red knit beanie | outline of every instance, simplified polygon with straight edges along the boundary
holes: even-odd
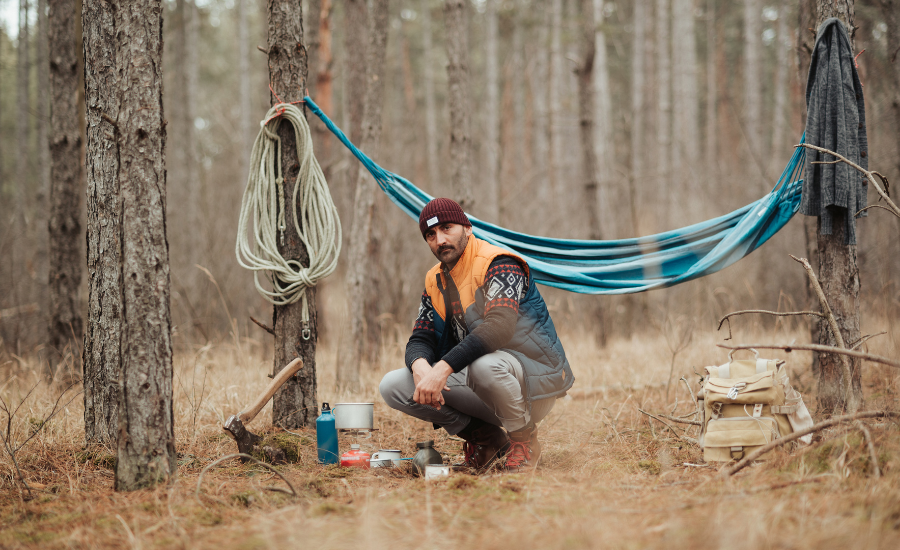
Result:
[[[442,223],[454,223],[471,227],[472,225],[470,221],[459,204],[451,199],[445,198],[436,198],[426,204],[421,213],[419,219],[420,232],[424,235],[430,228]]]

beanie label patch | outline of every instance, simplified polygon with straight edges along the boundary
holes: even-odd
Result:
[[[435,216],[426,221],[426,224],[429,228],[438,223],[438,218],[439,217]]]

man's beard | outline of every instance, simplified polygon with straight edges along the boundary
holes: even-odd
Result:
[[[439,260],[445,264],[454,264],[462,255],[467,245],[468,237],[464,231],[462,235],[455,245],[446,244],[439,247],[436,255]]]

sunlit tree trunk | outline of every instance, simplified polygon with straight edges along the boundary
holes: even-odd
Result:
[[[81,223],[81,200],[84,190],[81,167],[82,143],[79,120],[79,68],[75,26],[77,19],[74,3],[69,0],[49,0],[48,26],[49,46],[49,92],[52,98],[50,144],[49,232],[49,269],[48,279],[49,301],[49,345],[62,354],[67,349],[77,357],[77,343],[83,337],[83,323],[79,293],[82,271],[81,243],[84,236]]]
[[[497,0],[487,0],[485,18],[485,53],[486,99],[484,109],[485,131],[484,140],[485,162],[485,169],[483,179],[483,192],[478,193],[480,197],[484,197],[479,210],[488,222],[499,223],[500,149],[499,133],[500,127],[499,77],[498,58],[498,27]]]
[[[454,199],[466,210],[471,210],[474,204],[471,176],[470,157],[471,140],[470,125],[469,95],[468,8],[468,0],[444,0],[444,14],[446,34],[448,89],[447,93],[450,113],[450,161],[451,165],[450,186],[450,198]]]
[[[338,363],[337,382],[339,386],[354,391],[359,388],[359,372],[367,341],[366,310],[365,304],[369,301],[369,283],[371,264],[368,253],[371,240],[373,209],[375,197],[375,182],[365,167],[359,164],[356,173],[356,188],[351,231],[347,281],[350,325],[349,342],[344,348]],[[378,158],[382,128],[382,114],[384,99],[384,72],[388,27],[388,0],[375,0],[370,4],[368,34],[368,44],[365,57],[366,69],[365,108],[364,112],[362,150],[374,158]]]

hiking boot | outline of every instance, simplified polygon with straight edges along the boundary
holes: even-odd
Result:
[[[505,455],[510,445],[508,436],[502,428],[473,417],[468,425],[457,435],[465,440],[463,447],[464,457],[463,463],[453,464],[454,471],[469,471],[473,473],[480,473],[487,470],[497,459]]]
[[[509,433],[510,443],[510,447],[506,456],[505,469],[510,472],[526,472],[531,470],[536,467],[539,461],[541,453],[541,446],[537,438],[537,428],[533,423],[529,423],[525,428]]]

